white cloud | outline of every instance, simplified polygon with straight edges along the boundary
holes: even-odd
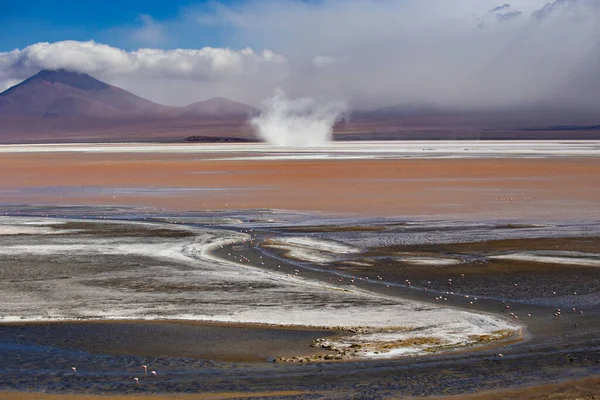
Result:
[[[597,17],[600,10],[600,3],[596,0],[554,0],[547,3],[539,9],[533,12],[533,16],[539,19],[566,16],[573,19],[579,20]]]
[[[156,46],[161,44],[165,41],[165,37],[164,30],[161,24],[155,22],[151,16],[147,15],[140,15],[140,19],[142,26],[138,28],[133,30],[131,34],[133,41],[138,43],[142,43],[146,45],[151,45]]]
[[[174,78],[196,80],[225,80],[242,76],[251,76],[261,73],[263,69],[274,68],[284,73],[287,59],[268,50],[258,53],[248,48],[237,51],[225,48],[179,49],[171,50],[151,49],[147,48],[129,52],[106,45],[93,42],[63,41],[54,43],[39,43],[29,46],[24,49],[0,54],[0,66],[5,78],[20,77],[42,69],[62,69],[93,74],[130,75],[138,74],[158,78]]]
[[[158,81],[165,85],[174,80],[188,81],[189,87],[199,88],[195,83],[214,83],[239,85],[243,88],[245,84],[268,81],[275,83],[287,76],[287,61],[284,57],[269,50],[257,52],[249,48],[238,50],[223,48],[180,49],[168,50],[145,48],[129,52],[106,45],[93,42],[63,41],[54,43],[37,43],[22,49],[0,54],[0,87],[23,79],[43,69],[62,69],[84,73],[113,82],[122,82],[127,89],[128,84],[133,87],[151,87],[143,94],[158,100],[165,100],[156,95],[161,86],[155,87],[148,83]],[[180,93],[180,97],[191,101],[198,100],[199,96],[195,93]]]
[[[0,92],[2,92],[11,87],[21,82],[21,80],[17,79],[7,79],[9,80],[1,81],[0,82]]]

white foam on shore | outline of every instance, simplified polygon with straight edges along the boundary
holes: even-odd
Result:
[[[280,249],[285,251],[286,257],[298,260],[319,263],[327,263],[335,260],[339,255],[356,254],[361,252],[361,250],[352,246],[334,241],[317,239],[309,237],[277,237],[279,238],[269,239],[264,246],[270,248]]]
[[[421,302],[390,297],[320,282],[270,271],[246,264],[220,259],[210,252],[225,245],[247,241],[249,236],[238,232],[177,226],[171,229],[183,229],[194,232],[195,236],[176,238],[125,237],[109,238],[96,237],[92,234],[59,236],[32,235],[20,237],[20,243],[0,247],[0,257],[18,255],[25,258],[20,268],[12,270],[11,284],[0,286],[0,322],[90,319],[112,320],[127,319],[152,320],[174,319],[295,326],[338,327],[367,327],[371,330],[356,340],[387,340],[393,338],[380,333],[391,328],[413,329],[463,345],[472,344],[471,336],[518,327],[510,322],[492,315],[474,313]],[[308,238],[286,238],[280,242],[288,246],[313,248],[325,254],[340,255],[357,253],[359,249],[334,242]],[[89,271],[85,259],[93,260],[99,255],[142,256],[144,261],[137,266],[107,271]],[[40,279],[37,273],[39,263],[54,255],[73,256],[78,261],[57,266],[56,278]],[[160,225],[143,223],[148,229]]]
[[[30,217],[0,216],[0,225],[27,225],[42,226],[59,225],[67,223],[68,221],[54,218]]]
[[[540,251],[538,252],[522,252],[490,256],[488,257],[491,259],[510,260],[519,261],[524,261],[542,263],[559,264],[585,266],[600,267],[600,254],[568,251]]]
[[[74,230],[62,230],[44,227],[30,226],[0,225],[0,235],[46,235],[70,233],[74,232]]]
[[[75,232],[75,230],[57,229],[52,226],[63,224],[63,221],[53,219],[29,217],[18,217],[0,216],[0,235],[46,235],[59,234]]]
[[[343,262],[343,263],[347,265],[365,267],[369,267],[373,265],[375,263],[372,261],[365,260],[361,261],[351,260],[347,260]]]
[[[48,219],[32,218],[25,221],[27,222],[20,223],[20,225],[27,225],[44,226],[48,226],[61,225],[66,223],[66,221],[54,219]]]
[[[413,265],[432,266],[448,266],[460,264],[461,260],[453,258],[424,257],[409,256],[399,258],[399,261]]]

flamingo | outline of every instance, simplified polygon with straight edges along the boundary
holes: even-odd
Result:
[[[76,367],[73,367],[71,368],[73,372],[73,375],[76,375],[77,374],[77,370]]]
[[[142,365],[142,369],[144,369],[145,375],[147,375],[147,371],[148,369],[146,365]]]

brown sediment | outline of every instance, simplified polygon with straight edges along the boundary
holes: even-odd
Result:
[[[299,356],[277,359],[281,362],[311,362],[334,361],[338,362],[362,360],[377,360],[377,357],[371,358],[365,356],[366,351],[384,355],[392,350],[403,349],[418,349],[420,353],[413,356],[425,357],[440,353],[449,354],[462,354],[475,351],[487,350],[514,344],[523,340],[523,334],[522,327],[514,330],[506,329],[495,331],[488,335],[472,335],[468,337],[470,342],[449,344],[445,341],[437,337],[418,336],[390,341],[379,341],[357,338],[352,336],[340,339],[344,342],[335,342],[338,338],[316,339],[313,345],[335,352],[336,354],[309,356]],[[362,328],[362,333],[376,333],[409,332],[414,330],[410,328],[392,328],[374,329]],[[387,359],[403,358],[407,356],[398,355]]]
[[[547,250],[575,251],[580,252],[600,253],[600,237],[570,237],[568,238],[532,238],[510,239],[475,242],[443,244],[437,245],[436,252],[494,252],[518,251]],[[424,249],[428,249],[428,245],[421,245],[420,248]]]
[[[562,400],[593,400],[600,399],[600,375],[580,380],[574,380],[553,384],[514,389],[502,390],[486,391],[468,395],[464,394],[454,396],[438,397],[434,397],[429,399],[444,400],[539,400],[543,399]],[[406,399],[406,397],[394,397],[394,399]]]
[[[151,395],[100,395],[78,394],[56,394],[36,393],[14,392],[0,392],[0,400],[135,400],[168,400],[172,399],[191,400],[207,400],[230,399],[260,398],[283,397],[302,396],[300,395],[319,394],[324,395],[325,393],[319,392],[295,391],[291,390],[289,391],[257,392],[228,392],[185,394]]]
[[[32,154],[0,154],[0,161],[3,177],[0,186],[5,204],[131,205],[155,207],[170,210],[247,209],[266,208],[351,213],[366,215],[409,215],[414,216],[449,215],[467,218],[534,218],[559,219],[599,217],[600,189],[597,183],[600,172],[600,158],[496,159],[413,159],[383,160],[221,160],[206,154],[122,154],[36,153]],[[153,193],[152,188],[173,188],[224,189],[204,191],[164,191]],[[143,192],[112,192],[103,188],[144,189]]]
[[[487,343],[514,335],[514,331],[506,329],[502,329],[504,330],[499,330],[494,332],[490,334],[480,335],[473,335],[469,336],[469,339],[474,341],[477,343]]]

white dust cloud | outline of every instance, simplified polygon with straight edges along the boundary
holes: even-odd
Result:
[[[250,122],[259,137],[274,146],[298,147],[323,145],[331,140],[333,125],[343,117],[347,108],[344,102],[331,100],[319,100],[309,97],[293,99],[289,99],[282,90],[278,89],[273,97],[263,101],[260,115],[252,118]]]

